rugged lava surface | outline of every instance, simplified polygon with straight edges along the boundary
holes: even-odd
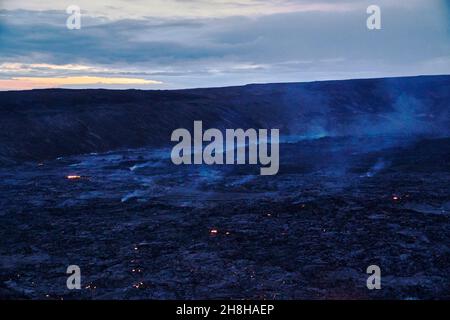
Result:
[[[173,166],[165,149],[136,149],[63,158],[42,162],[32,162],[0,168],[0,242],[0,298],[67,299],[93,298],[158,299],[249,298],[295,299],[392,298],[411,299],[450,298],[450,144],[450,139],[396,139],[376,138],[329,138],[282,144],[280,153],[282,161],[279,175],[272,177],[258,176],[258,167],[196,166]],[[66,267],[73,264],[81,266],[83,290],[69,291],[66,287]],[[366,287],[366,268],[372,264],[380,265],[382,272],[382,290],[369,291]],[[69,174],[80,178],[68,179]]]

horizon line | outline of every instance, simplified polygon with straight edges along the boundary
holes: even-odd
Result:
[[[209,89],[232,88],[261,85],[271,85],[294,84],[305,84],[323,82],[352,81],[375,80],[406,78],[433,77],[443,77],[450,76],[450,74],[421,74],[419,75],[402,75],[396,76],[376,77],[356,78],[334,79],[321,80],[299,81],[273,82],[260,82],[250,83],[238,85],[217,86],[207,87],[195,87],[172,89],[151,89],[129,88],[106,88],[102,87],[94,88],[69,88],[59,87],[37,88],[17,90],[4,90],[0,89],[0,93],[7,92],[28,92],[33,91],[56,90],[81,91],[94,90],[119,91],[172,91],[195,90]]]

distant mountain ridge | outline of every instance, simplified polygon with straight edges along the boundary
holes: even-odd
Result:
[[[257,84],[235,87],[157,91],[86,89],[82,90],[52,89],[0,92],[0,163],[11,163],[29,160],[44,160],[61,156],[147,146],[166,146],[170,144],[170,134],[177,128],[191,128],[194,120],[203,120],[204,127],[227,128],[279,128],[282,135],[315,136],[393,134],[446,136],[450,131],[450,75],[332,81],[301,83]]]

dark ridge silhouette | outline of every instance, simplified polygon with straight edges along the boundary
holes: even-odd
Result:
[[[42,160],[63,156],[125,148],[169,145],[171,132],[178,127],[191,128],[194,120],[203,120],[204,127],[227,128],[279,128],[281,135],[297,135],[303,137],[373,135],[446,135],[450,127],[449,105],[450,99],[450,76],[421,76],[414,77],[297,83],[255,84],[237,87],[162,91],[88,89],[84,90],[54,89],[0,92],[0,163],[11,163],[29,160]]]

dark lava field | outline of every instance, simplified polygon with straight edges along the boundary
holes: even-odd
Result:
[[[356,138],[341,137],[304,140],[282,144],[280,148],[280,173],[275,176],[259,176],[259,166],[174,166],[169,159],[170,150],[145,148],[58,158],[50,161],[30,162],[0,169],[1,238],[0,255],[0,297],[5,298],[63,299],[273,299],[421,299],[450,298],[450,139],[413,139],[406,137],[388,137]],[[73,264],[81,266],[82,290],[69,291],[66,287],[66,267]],[[366,268],[373,264],[380,266],[382,290],[368,290]]]

